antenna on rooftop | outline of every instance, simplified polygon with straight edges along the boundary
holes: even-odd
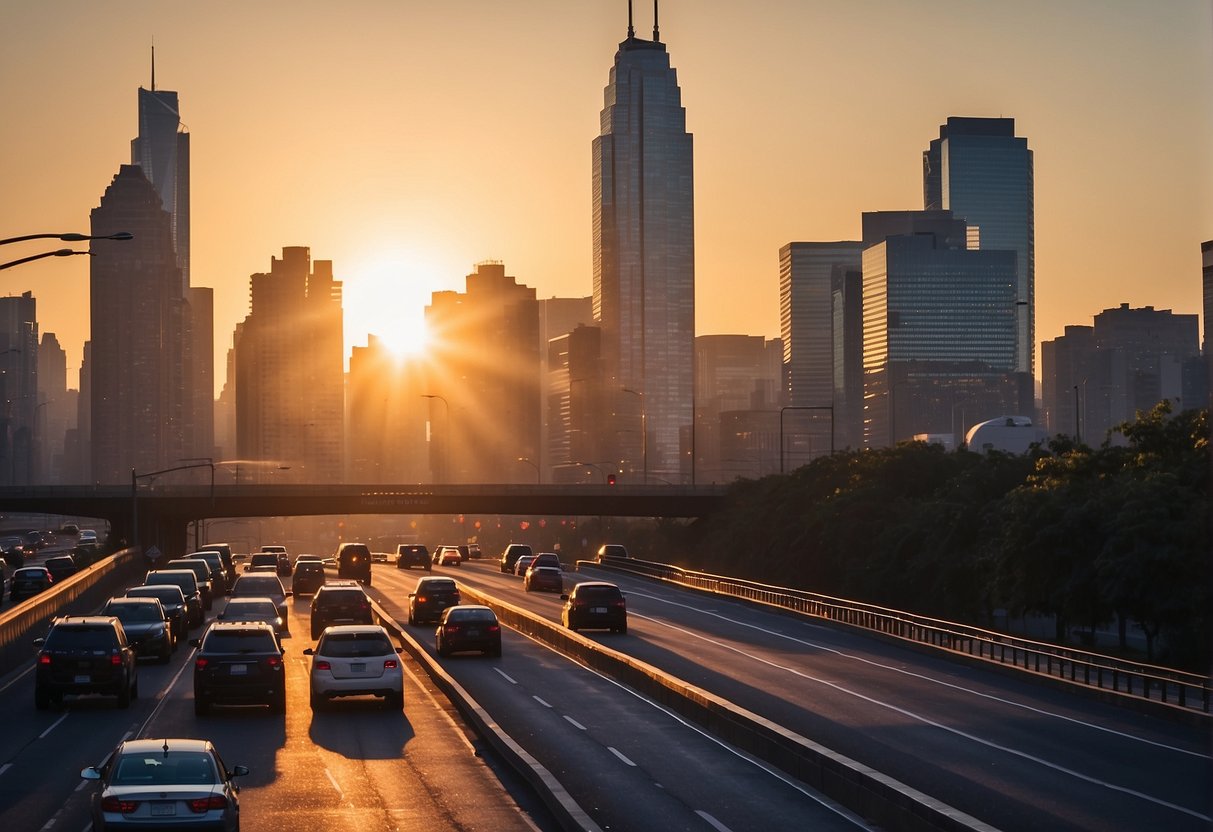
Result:
[[[658,23],[658,0],[654,0],[654,21],[653,38],[654,42],[660,42]]]
[[[628,0],[628,31],[627,35],[628,39],[634,39],[633,15],[632,0]]]
[[[151,91],[155,92],[155,66],[154,43],[154,38],[151,47]]]

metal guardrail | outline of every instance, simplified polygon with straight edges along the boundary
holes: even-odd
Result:
[[[686,569],[673,565],[630,558],[584,563],[595,567],[639,575],[715,594],[740,598],[851,626],[1005,666],[1089,687],[1173,706],[1209,715],[1213,696],[1213,682],[1206,676],[1018,637],[1012,635],[849,600]]]

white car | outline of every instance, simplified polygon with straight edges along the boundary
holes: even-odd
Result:
[[[316,647],[305,649],[302,653],[311,656],[310,683],[310,703],[313,711],[320,710],[330,699],[349,696],[382,696],[386,708],[396,710],[403,709],[403,676],[399,654],[403,648],[394,646],[386,630],[379,625],[337,625],[325,628]]]

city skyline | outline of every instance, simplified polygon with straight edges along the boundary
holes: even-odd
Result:
[[[214,14],[134,3],[125,16],[81,3],[14,10],[0,39],[9,119],[31,127],[0,135],[0,159],[13,189],[0,211],[9,234],[81,230],[128,151],[139,86],[150,86],[150,43],[157,43],[157,89],[177,91],[192,140],[192,283],[214,288],[217,367],[248,307],[247,278],[282,247],[300,245],[329,260],[346,288],[346,356],[371,333],[391,341],[393,321],[419,321],[432,292],[457,288],[472,262],[500,259],[541,297],[587,295],[591,286],[590,149],[601,104],[602,73],[626,31],[626,2],[601,2],[585,8],[538,0],[507,11],[479,1],[403,10],[391,4],[367,4],[368,17],[335,31],[320,7],[272,4]],[[675,58],[690,133],[696,135],[696,334],[779,334],[778,250],[790,240],[856,239],[862,211],[919,209],[922,201],[920,154],[949,116],[1010,117],[1036,153],[1036,345],[1120,302],[1195,313],[1200,308],[1199,243],[1213,235],[1209,174],[1211,62],[1209,8],[1196,2],[1170,4],[1164,17],[1134,3],[1017,4],[1013,9],[978,9],[946,3],[930,17],[894,3],[872,2],[853,12],[769,1],[741,14],[732,3],[666,1],[661,8],[661,34]],[[68,354],[69,384],[79,367],[88,313],[70,300],[87,292],[85,259],[68,257],[5,272],[0,294],[35,293],[42,332],[54,332]],[[326,60],[293,58],[299,37],[324,44]],[[638,5],[636,31],[651,31],[651,8]],[[407,54],[390,46],[403,32],[413,32]],[[277,39],[283,20],[294,37]]]

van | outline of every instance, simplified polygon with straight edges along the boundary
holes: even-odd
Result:
[[[531,545],[511,543],[507,546],[502,555],[500,561],[500,572],[513,574],[515,565],[519,557],[526,555],[533,555],[533,551]]]
[[[371,573],[371,553],[366,545],[361,543],[344,543],[339,546],[336,556],[339,578],[347,578],[360,581],[369,586],[372,582]]]

